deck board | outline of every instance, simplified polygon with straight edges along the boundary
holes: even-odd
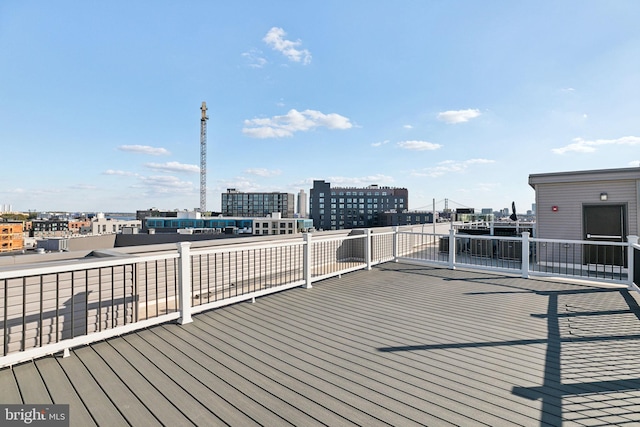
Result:
[[[305,414],[315,420],[321,419],[328,421],[330,425],[347,425],[352,422],[359,425],[374,424],[380,421],[354,405],[345,405],[345,396],[335,397],[336,389],[332,389],[328,392],[319,389],[318,383],[323,377],[315,377],[311,378],[304,376],[304,371],[297,371],[291,376],[292,360],[296,355],[284,353],[282,358],[273,357],[271,350],[261,345],[259,350],[245,339],[239,340],[232,338],[236,330],[229,328],[230,335],[220,330],[215,335],[207,334],[202,330],[193,333],[200,339],[207,340],[214,338],[216,343],[215,348],[228,354],[233,354],[233,358],[221,356],[226,366],[243,373],[261,387],[267,389],[282,400],[295,407],[297,411],[303,410]],[[274,387],[269,378],[255,374],[261,372],[269,372],[269,377],[276,377],[278,385]],[[296,392],[296,390],[304,390],[303,394]],[[211,327],[207,325],[207,331],[212,331]]]
[[[144,407],[149,409],[157,420],[163,425],[179,425],[183,426],[194,425],[185,415],[174,406],[173,397],[164,395],[155,387],[161,387],[165,378],[161,375],[151,379],[153,383],[148,380],[141,372],[145,371],[148,367],[148,361],[140,359],[129,360],[127,356],[132,357],[131,351],[124,351],[124,355],[119,353],[110,342],[113,341],[124,341],[120,339],[114,339],[93,347],[94,349],[107,365],[117,368],[113,371],[119,378],[121,382],[126,384],[130,390],[137,398]]]
[[[58,362],[58,358],[50,357],[35,360],[35,362],[43,381],[52,397],[54,404],[68,404],[74,408],[73,417],[74,424],[85,426],[87,427],[96,425],[93,419],[84,405],[77,391],[73,386]]]
[[[190,364],[184,364],[185,358],[176,348],[170,348],[168,342],[159,340],[156,335],[149,331],[145,331],[137,334],[130,334],[124,337],[126,342],[137,349],[166,375],[174,380],[184,392],[175,394],[186,400],[190,398],[194,400],[193,405],[200,405],[203,409],[198,412],[196,421],[206,420],[207,425],[228,425],[233,422],[246,426],[257,425],[257,423],[242,411],[215,392],[224,389],[225,384],[218,381],[207,371],[208,376],[193,368],[189,368]],[[230,393],[224,393],[229,398]],[[166,350],[170,354],[165,354]]]
[[[29,362],[18,365],[13,368],[16,380],[19,386],[21,396],[24,404],[48,404],[53,403],[41,376],[36,366],[33,362]]]
[[[113,370],[118,370],[121,366],[109,366],[98,354],[101,347],[108,346],[104,341],[90,346],[84,347],[74,352],[83,364],[90,367],[90,372],[109,399],[127,421],[128,423],[143,426],[160,426],[161,424],[150,409],[143,404],[133,392],[129,389],[129,385],[116,375]],[[98,350],[94,350],[97,346]]]
[[[237,418],[243,426],[252,423],[260,424],[259,419],[274,425],[281,424],[285,421],[270,409],[259,404],[242,392],[242,388],[247,385],[232,382],[236,379],[236,374],[232,372],[227,372],[224,366],[200,353],[198,349],[178,339],[163,327],[151,329],[152,334],[146,335],[145,339],[165,355],[180,365],[183,370],[191,376],[198,379],[210,389],[209,393],[216,392],[225,400],[212,409],[216,410],[216,415],[233,424]],[[238,411],[234,417],[227,418],[217,411],[220,409],[230,409],[230,406]]]
[[[190,422],[196,425],[206,422],[213,421],[213,412],[207,413],[207,407],[196,400],[193,395],[181,387],[174,381],[158,366],[148,359],[136,348],[126,340],[115,339],[109,341],[115,351],[119,353],[123,359],[130,363],[147,382],[155,387],[165,401],[164,405],[160,404],[160,401],[152,401],[151,406],[158,407],[166,405],[170,408],[174,408],[178,411],[180,415],[174,412],[163,416],[160,420],[165,424],[171,424],[170,417],[176,418],[174,422],[178,425],[186,425]],[[154,413],[158,414],[157,409]]]
[[[98,425],[126,425],[127,423],[121,412],[108,397],[94,377],[76,354],[78,350],[72,352],[72,355],[59,361],[61,367],[64,371],[78,395],[87,411],[93,420]],[[72,402],[68,402],[74,406],[70,406],[70,419],[75,420],[75,411],[83,411],[75,406]]]
[[[169,333],[183,340],[186,345],[190,345],[194,350],[191,355],[194,359],[204,363],[225,381],[231,383],[257,407],[269,408],[273,413],[282,419],[274,418],[273,422],[282,423],[284,418],[294,425],[304,425],[316,423],[316,419],[297,407],[302,406],[297,399],[290,403],[287,398],[292,399],[301,398],[301,395],[293,392],[287,393],[284,386],[276,378],[272,378],[273,372],[262,372],[251,369],[237,360],[243,356],[237,352],[231,355],[226,353],[227,348],[222,341],[213,340],[212,337],[199,334],[196,325],[191,324],[181,328],[170,327],[158,332]],[[314,403],[305,399],[304,403],[312,405]],[[209,340],[216,344],[209,344]]]
[[[10,403],[70,403],[73,424],[96,425],[357,425],[525,425],[529,426],[633,424],[640,422],[640,366],[634,361],[640,352],[640,296],[615,288],[538,279],[527,279],[488,272],[452,270],[392,262],[377,266],[371,271],[359,271],[314,283],[311,289],[297,288],[193,316],[193,324],[165,324],[72,350],[69,358],[48,357],[0,370],[0,401]]]
[[[0,373],[0,402],[7,404],[21,404],[23,403],[19,388],[12,370],[7,368],[5,371]]]

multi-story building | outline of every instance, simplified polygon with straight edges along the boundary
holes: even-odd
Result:
[[[308,197],[306,193],[305,193],[303,189],[301,189],[298,195],[297,208],[297,213],[299,218],[307,218],[308,214]]]
[[[379,226],[398,226],[422,224],[426,224],[433,223],[433,212],[416,211],[392,212],[378,213]]]
[[[64,237],[70,235],[69,226],[69,220],[63,219],[39,219],[32,221],[32,228],[31,232],[33,237]]]
[[[295,198],[294,194],[274,192],[268,193],[246,193],[237,191],[231,187],[226,193],[222,193],[222,199],[221,208],[223,216],[236,217],[264,217],[275,212],[279,212],[283,218],[294,218]]]
[[[96,235],[121,233],[124,228],[141,228],[143,222],[139,220],[118,220],[110,218],[106,218],[103,213],[99,213],[91,220],[92,234]]]
[[[403,212],[408,209],[408,192],[407,188],[381,187],[375,184],[364,188],[338,187],[332,188],[330,183],[320,180],[314,180],[313,187],[310,192],[310,216],[316,229],[323,230],[348,229],[352,228],[381,226],[380,213],[392,211]]]
[[[22,250],[24,247],[23,223],[0,223],[0,252],[6,252]]]
[[[202,217],[200,212],[178,212],[177,217],[149,217],[145,218],[145,229],[154,233],[209,234],[222,233],[252,234],[252,219],[236,217]]]
[[[278,212],[271,215],[273,216],[262,218],[254,218],[252,227],[254,235],[274,235],[295,234],[310,231],[312,228],[312,220],[308,219],[294,218],[282,218]]]
[[[91,234],[92,230],[92,225],[90,220],[78,219],[80,220],[73,220],[68,222],[68,227],[70,234],[78,235],[82,235]]]

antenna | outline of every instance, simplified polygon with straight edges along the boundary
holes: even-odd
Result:
[[[206,102],[203,101],[201,108],[201,121],[200,144],[200,212],[202,213],[206,212],[206,151],[207,147],[206,136],[207,127],[206,122],[208,120]]]

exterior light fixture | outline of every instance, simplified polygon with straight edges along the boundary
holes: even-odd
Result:
[[[557,212],[558,210],[558,206],[552,206],[551,210],[553,211],[551,212]]]
[[[603,201],[607,201],[608,199],[608,194],[604,192],[602,193],[600,193],[600,200]]]

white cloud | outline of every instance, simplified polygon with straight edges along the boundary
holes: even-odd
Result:
[[[143,188],[147,193],[160,194],[173,194],[177,193],[181,194],[193,192],[194,188],[193,183],[189,181],[183,181],[176,177],[163,175],[164,176],[158,176],[140,177],[141,184],[134,185],[133,188]]]
[[[200,169],[197,165],[183,164],[176,162],[168,162],[164,163],[146,163],[145,166],[152,169],[159,170],[167,172],[192,173],[199,173]]]
[[[251,168],[245,170],[245,173],[252,175],[255,175],[263,177],[268,177],[277,176],[281,174],[281,170],[270,170],[263,168]]]
[[[102,173],[105,175],[124,176],[136,176],[137,174],[133,172],[119,170],[115,170],[109,169]]]
[[[153,155],[169,155],[170,153],[169,151],[163,148],[147,146],[145,145],[124,145],[117,147],[119,150],[123,151],[139,153]]]
[[[302,62],[305,66],[311,62],[311,53],[306,49],[297,49],[303,43],[299,40],[295,41],[287,40],[285,39],[286,33],[282,28],[272,27],[268,32],[263,39],[264,42],[273,49],[280,52],[291,61],[296,62]]]
[[[563,147],[551,149],[551,151],[557,154],[563,154],[569,152],[591,153],[596,151],[598,146],[609,145],[640,145],[640,137],[631,136],[627,136],[616,139],[609,139],[587,140],[580,138],[574,138],[571,143]]]
[[[438,120],[443,121],[450,124],[454,124],[466,122],[481,115],[481,112],[477,109],[467,109],[465,110],[454,110],[442,112],[438,113],[437,118]]]
[[[403,128],[406,129],[413,129],[413,126],[408,124],[406,125],[404,125]]]
[[[75,190],[94,190],[99,188],[93,185],[81,184],[76,184],[71,186],[68,188]]]
[[[255,49],[251,49],[251,50],[242,54],[242,56],[246,58],[249,62],[249,66],[253,68],[262,68],[266,65],[268,61],[261,55],[263,55],[262,51]]]
[[[437,166],[412,172],[412,176],[429,177],[438,177],[450,173],[464,173],[471,165],[480,164],[489,164],[494,163],[494,160],[484,159],[470,159],[463,161],[455,161],[451,160],[440,162]]]
[[[325,127],[329,129],[348,129],[353,126],[349,119],[336,113],[326,114],[313,110],[307,110],[300,112],[292,108],[286,115],[254,119],[244,121],[244,127],[241,131],[248,136],[256,138],[274,138],[292,136],[294,132],[303,131],[307,131],[319,127]]]
[[[632,161],[627,164],[631,167],[640,167],[640,160],[634,160],[636,161]]]
[[[397,143],[398,146],[404,149],[418,151],[432,150],[436,150],[442,148],[442,145],[429,142],[425,141],[412,140],[410,141],[402,141]]]
[[[392,177],[381,174],[376,174],[368,176],[360,177],[344,177],[336,176],[330,177],[326,180],[336,187],[345,186],[359,187],[366,186],[375,184],[382,185],[388,185],[395,181]]]
[[[371,146],[376,147],[378,147],[386,144],[390,142],[389,140],[384,140],[384,141],[372,143]]]

